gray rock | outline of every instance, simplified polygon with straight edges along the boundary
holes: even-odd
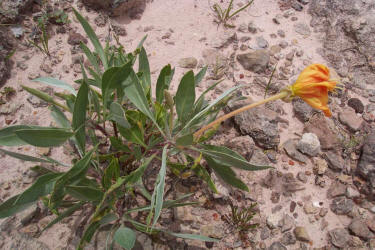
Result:
[[[310,156],[316,156],[320,151],[320,142],[317,136],[313,133],[304,133],[302,136],[301,140],[298,141],[297,146],[296,146],[299,151]]]
[[[263,49],[259,50],[254,51],[256,52],[250,52],[245,54],[241,54],[237,55],[237,59],[240,64],[244,67],[244,69],[257,73],[262,72],[266,69],[269,63],[270,59],[270,55],[268,51]]]
[[[338,117],[340,122],[344,125],[348,127],[351,131],[355,132],[359,130],[360,130],[361,127],[363,122],[362,118],[356,115],[355,111],[351,108],[347,108],[340,112]]]
[[[68,40],[68,44],[73,45],[80,45],[81,42],[86,44],[87,43],[87,39],[81,34],[76,32],[70,32],[69,35]]]
[[[249,32],[254,34],[257,33],[257,28],[253,22],[251,20],[248,24],[248,30]]]
[[[356,170],[358,174],[366,180],[368,180],[370,184],[374,189],[375,187],[375,131],[373,131],[365,138],[362,150],[362,154],[358,164],[357,170]]]
[[[275,243],[274,241],[268,249],[269,250],[287,250],[287,248],[281,243],[277,241]]]
[[[257,107],[241,113],[235,116],[234,121],[238,126],[242,134],[251,136],[257,144],[263,148],[268,149],[277,148],[280,141],[280,137],[278,129],[278,116],[275,112],[264,107]]]
[[[261,229],[260,236],[261,240],[265,240],[269,238],[270,234],[270,229],[269,231],[268,227],[264,227]]]
[[[349,226],[349,230],[355,235],[365,240],[367,240],[373,237],[373,235],[366,225],[366,222],[358,218],[354,218],[350,224]]]
[[[339,140],[336,132],[331,128],[332,126],[329,122],[323,115],[319,114],[312,116],[309,120],[305,125],[303,132],[305,133],[307,132],[316,134],[318,136],[322,150],[326,150],[334,148],[337,149],[339,144]]]
[[[23,104],[19,102],[15,102],[15,101],[13,102],[7,102],[6,104],[0,105],[0,114],[9,115],[9,114],[13,114],[18,110],[20,109]]]
[[[83,0],[82,2],[90,7],[95,9],[96,10],[104,10],[108,12],[112,15],[117,16],[123,15],[127,15],[131,18],[135,18],[139,19],[141,14],[144,10],[146,8],[146,4],[147,0],[92,0]]]
[[[0,17],[0,23],[11,23],[19,17],[23,13],[29,9],[33,1],[31,0],[16,0],[18,1],[10,0],[2,0],[1,4]]]
[[[287,214],[285,214],[283,218],[279,221],[279,227],[281,227],[281,231],[282,233],[286,232],[290,230],[295,226],[295,222],[294,218],[290,216]]]
[[[329,167],[330,168],[335,171],[339,171],[343,170],[345,166],[343,165],[345,164],[343,160],[339,154],[333,151],[328,151],[323,154],[325,155],[323,155],[327,162]]]
[[[292,139],[288,139],[283,145],[283,147],[286,153],[292,158],[300,162],[302,162],[304,163],[308,161],[308,158],[297,150],[296,143],[297,145],[297,141]]]
[[[297,227],[294,229],[294,233],[295,235],[297,240],[305,242],[310,242],[311,240],[311,239],[305,227]]]
[[[241,23],[238,28],[237,30],[244,33],[248,31],[248,27],[246,23]]]
[[[285,32],[282,30],[278,30],[277,33],[279,37],[284,38],[285,38]]]
[[[298,11],[302,11],[303,10],[303,6],[295,2],[290,6],[295,10]]]
[[[344,196],[346,193],[346,185],[345,185],[338,181],[335,181],[334,183],[333,181],[330,187],[327,191],[327,197],[330,198],[334,198],[340,196]]]
[[[186,58],[181,58],[178,63],[179,65],[179,67],[184,68],[190,68],[192,69],[196,67],[198,63],[198,60],[196,58],[192,57],[188,57]]]
[[[348,100],[348,106],[354,109],[356,113],[363,113],[364,110],[364,106],[361,100],[357,98],[352,98]]]
[[[295,25],[294,23],[294,28],[295,32],[304,36],[309,36],[311,35],[311,31],[308,25],[304,23],[296,23]]]
[[[220,239],[224,237],[224,233],[223,226],[222,224],[212,224],[208,225],[203,225],[200,230],[202,235],[209,237],[214,237],[212,238]]]
[[[281,243],[287,246],[288,245],[292,245],[296,243],[296,238],[292,232],[285,232],[287,233],[283,234],[282,238],[280,240]]]
[[[250,160],[254,152],[255,147],[256,148],[254,140],[248,135],[244,135],[246,136],[242,136],[236,137],[227,142],[226,145],[230,148],[236,151],[241,153],[247,160]]]
[[[279,44],[280,47],[284,49],[288,47],[288,42],[283,40],[283,42],[282,40]]]
[[[269,45],[268,41],[266,39],[265,40],[263,36],[258,37],[256,38],[256,42],[258,47],[263,49],[268,47]]]
[[[331,211],[338,215],[346,215],[350,213],[353,209],[354,205],[353,201],[343,196],[339,197],[338,197],[332,200],[332,202],[330,206]]]
[[[280,222],[280,216],[282,215],[278,214],[271,214],[267,217],[266,221],[267,225],[270,229],[276,229],[278,226],[279,220]]]
[[[250,163],[256,165],[263,165],[263,166],[271,164],[266,154],[261,150],[257,148],[256,148],[251,158]]]
[[[349,186],[348,188],[347,186],[346,192],[346,196],[350,199],[356,198],[361,196],[360,195],[359,191],[354,188],[353,188]]]
[[[304,5],[306,5],[311,1],[307,0],[299,0],[297,1]]]
[[[329,235],[331,243],[335,246],[341,248],[345,247],[349,241],[350,240],[350,236],[347,230],[342,228],[337,228],[330,231],[329,230]]]
[[[97,26],[99,27],[103,27],[105,26],[107,22],[107,18],[104,15],[100,14],[96,17],[95,17],[94,21]]]

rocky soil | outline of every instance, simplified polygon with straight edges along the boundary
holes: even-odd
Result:
[[[224,79],[223,83],[210,93],[213,99],[233,85],[243,85],[237,95],[245,97],[244,101],[228,104],[227,111],[264,97],[266,86],[274,68],[276,67],[267,95],[275,93],[295,80],[301,70],[311,63],[326,63],[332,70],[332,77],[340,80],[341,88],[331,95],[329,104],[333,114],[331,119],[297,99],[288,104],[278,101],[240,114],[230,121],[225,122],[213,140],[214,144],[225,145],[236,150],[253,163],[272,165],[274,169],[258,172],[238,171],[239,176],[251,188],[248,193],[233,189],[215,179],[220,195],[213,195],[202,183],[191,180],[179,182],[175,187],[176,193],[194,192],[193,200],[199,201],[201,205],[178,208],[163,214],[161,224],[176,231],[196,233],[222,239],[219,243],[212,244],[196,241],[165,238],[155,239],[139,233],[137,249],[375,249],[375,0],[255,0],[253,5],[233,19],[234,28],[225,29],[214,22],[215,17],[211,7],[214,2],[225,4],[230,1],[167,0],[141,1],[122,0],[110,5],[110,1],[86,0],[50,1],[51,8],[58,8],[69,14],[71,23],[51,26],[49,43],[51,56],[47,57],[26,41],[34,35],[35,23],[32,19],[40,13],[39,1],[20,1],[3,0],[0,15],[0,27],[0,84],[1,88],[0,127],[17,124],[52,125],[47,104],[21,90],[21,84],[48,92],[52,90],[31,80],[40,76],[50,76],[61,79],[78,87],[74,82],[80,75],[83,54],[78,45],[80,41],[87,42],[87,38],[70,11],[73,5],[88,19],[103,43],[107,39],[109,30],[116,32],[121,42],[129,51],[135,48],[142,37],[148,35],[145,46],[148,53],[154,83],[161,68],[168,63],[176,67],[175,79],[179,79],[189,68],[197,71],[206,64],[209,68],[206,78],[198,88],[202,92],[216,80]],[[77,242],[75,219],[83,215],[83,211],[37,235],[54,217],[40,203],[14,217],[0,220],[0,249],[73,249]],[[36,177],[29,169],[33,164],[16,160],[0,154],[0,202],[28,187]],[[260,226],[242,235],[224,218],[230,214],[230,203],[247,208],[255,201],[258,205],[253,222]],[[42,149],[25,146],[11,150],[32,155],[44,154],[68,164],[72,152],[69,144],[61,148]],[[96,235],[94,242],[86,249],[104,249],[105,235],[103,231]],[[246,2],[234,0],[236,9]],[[13,87],[16,93],[5,92],[6,87]]]

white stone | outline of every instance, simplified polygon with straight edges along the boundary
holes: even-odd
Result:
[[[317,136],[313,133],[304,133],[301,139],[297,144],[297,146],[296,146],[299,151],[310,156],[316,156],[320,151],[320,142]]]

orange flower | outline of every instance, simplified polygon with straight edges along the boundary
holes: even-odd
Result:
[[[312,64],[305,68],[301,73],[296,81],[293,85],[289,86],[289,90],[291,91],[291,97],[298,96],[311,106],[317,109],[322,110],[327,117],[331,117],[331,112],[327,105],[328,103],[328,92],[333,91],[336,87],[337,81],[331,80],[329,70],[326,66],[319,64]]]

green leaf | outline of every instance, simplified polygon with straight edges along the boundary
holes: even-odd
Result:
[[[168,90],[169,86],[174,74],[174,68],[172,71],[170,63],[169,65],[168,63],[160,72],[159,77],[158,76],[155,92],[156,90],[156,101],[161,104],[163,102],[164,96],[164,91],[165,89]]]
[[[141,50],[141,48],[142,48],[145,41],[148,35],[145,35],[141,40],[137,46],[137,49],[135,50]]]
[[[20,195],[14,204],[14,205],[25,204],[36,201],[41,197],[46,195],[50,193],[53,189],[53,185],[57,179],[58,178],[63,174],[61,173],[49,173],[39,177],[33,184]]]
[[[73,197],[81,201],[100,201],[102,198],[104,194],[102,191],[96,188],[87,186],[66,186],[66,192]]]
[[[95,56],[85,44],[81,42],[80,46],[84,52],[87,58],[91,64],[92,64],[96,71],[95,73],[98,74],[102,73],[101,72],[99,65],[99,64],[96,57]]]
[[[178,119],[181,121],[186,121],[192,111],[194,105],[195,99],[195,84],[194,75],[193,71],[189,71],[182,78],[176,93],[175,100],[176,106],[176,110],[178,115]]]
[[[69,108],[61,104],[56,101],[55,101],[53,97],[43,92],[36,89],[31,88],[21,85],[22,88],[31,94],[43,100],[48,103],[53,104],[62,108],[67,111],[69,111]]]
[[[53,117],[55,121],[60,127],[69,129],[71,126],[70,122],[65,115],[59,108],[54,105],[53,104],[50,108],[51,112],[51,116]]]
[[[248,162],[240,155],[234,151],[231,150],[225,147],[220,146],[206,145],[202,145],[203,149],[199,149],[200,152],[202,152],[204,156],[208,156],[211,157],[222,164],[223,165],[233,167],[250,171],[263,170],[270,168],[272,167],[268,166],[260,166],[254,165]]]
[[[126,121],[125,113],[122,106],[118,103],[116,102],[112,102],[110,106],[110,112],[108,118],[108,120],[110,120],[114,121],[119,125],[125,128],[128,128],[128,130],[131,126],[127,120]]]
[[[163,205],[164,189],[165,185],[166,167],[167,153],[168,147],[166,144],[163,149],[162,156],[162,160],[161,167],[156,180],[155,187],[151,200],[151,210],[147,219],[149,224],[151,223],[151,219],[153,214],[153,220],[151,228],[153,228],[155,225],[160,215]]]
[[[32,126],[24,125],[13,125],[15,126],[11,126],[0,129],[0,146],[17,146],[26,145],[27,143],[19,138],[15,133],[15,131],[23,129],[30,129],[31,127]]]
[[[204,180],[213,192],[218,193],[217,189],[214,183],[211,178],[210,174],[207,172],[206,168],[205,168],[199,164],[193,168],[193,170],[196,175]]]
[[[207,162],[208,166],[212,168],[214,170],[218,177],[220,177],[223,181],[232,186],[240,189],[245,191],[249,191],[249,190],[245,183],[243,183],[240,179],[236,177],[236,173],[229,167],[221,164],[210,157],[208,156],[204,156],[204,157]]]
[[[192,144],[193,144],[193,140],[194,138],[192,134],[188,134],[188,135],[183,136],[177,139],[176,140],[176,144],[179,146],[188,146]]]
[[[92,28],[86,20],[73,8],[74,13],[78,20],[81,24],[92,43],[102,62],[104,69],[107,69],[108,67],[108,63],[107,58],[105,54],[102,46],[100,43],[98,38]]]
[[[64,143],[68,139],[74,135],[74,133],[67,129],[62,128],[58,128],[40,127],[41,128],[29,129],[23,129],[15,131],[15,134],[23,141],[31,145],[39,147],[51,147],[58,146]]]
[[[9,151],[2,149],[0,149],[0,152],[2,152],[14,158],[16,158],[24,161],[37,162],[44,162],[48,163],[49,161],[44,159],[38,158],[35,157],[22,154]]]
[[[134,231],[129,228],[125,227],[121,227],[115,232],[114,237],[114,241],[120,245],[122,247],[128,250],[131,250],[134,246],[136,239],[136,235]]]
[[[166,231],[164,231],[164,232],[176,237],[187,239],[198,240],[208,242],[218,242],[221,240],[216,239],[201,235],[189,234],[177,233]]]
[[[89,90],[88,86],[84,80],[78,92],[74,107],[72,122],[72,126],[75,131],[75,137],[78,144],[78,146],[82,152],[85,152],[86,138],[85,128],[86,116],[86,111],[88,103],[88,90]]]
[[[207,70],[207,66],[204,67],[199,71],[197,75],[195,75],[195,84],[196,86],[199,85],[199,84],[203,79],[205,75]]]
[[[17,195],[9,199],[4,202],[5,203],[0,204],[0,219],[8,217],[13,215],[26,209],[30,206],[36,202],[32,202],[25,204],[13,205],[16,200],[17,200],[19,196]]]
[[[74,95],[75,97],[77,94],[77,93],[75,89],[70,85],[65,82],[54,78],[48,77],[40,77],[42,78],[38,78],[31,80],[34,82],[40,82],[50,86],[57,87],[61,88],[68,91]]]
[[[68,171],[63,174],[56,183],[53,191],[50,198],[50,204],[53,208],[57,207],[60,203],[64,196],[64,188],[71,183],[83,177],[89,168],[93,152],[96,150],[96,147],[89,152],[80,160]]]
[[[146,94],[149,92],[151,85],[151,76],[149,63],[146,51],[145,51],[144,47],[142,47],[139,56],[139,66],[138,70],[143,73],[141,79],[140,77],[141,83]]]
[[[129,129],[127,129],[123,127],[118,127],[118,129],[120,133],[125,139],[129,141],[140,145],[146,148],[147,148],[147,146],[144,142],[144,137],[143,133],[139,127],[138,126],[134,126]]]
[[[112,184],[112,180],[116,181],[119,178],[120,174],[120,167],[117,158],[113,158],[111,162],[108,167],[104,170],[104,173],[102,179],[102,184],[105,189],[108,190]]]

